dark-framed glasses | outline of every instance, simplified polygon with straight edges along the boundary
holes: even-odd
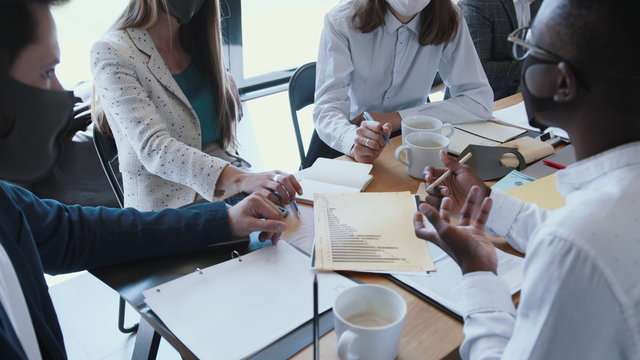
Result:
[[[566,59],[552,52],[538,46],[532,43],[530,38],[531,36],[531,31],[530,27],[520,27],[508,35],[508,41],[513,43],[512,51],[513,55],[516,60],[523,60],[533,52],[537,57],[541,57],[545,59],[559,62],[562,61],[569,63]]]

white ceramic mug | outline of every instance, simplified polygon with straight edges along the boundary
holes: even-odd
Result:
[[[401,131],[403,142],[403,144],[406,144],[405,137],[410,134],[416,132],[432,132],[440,134],[446,137],[451,137],[454,132],[454,128],[451,124],[445,123],[436,118],[428,116],[416,115],[418,116],[411,116],[406,118],[401,121]]]
[[[386,287],[372,284],[362,284],[345,290],[338,295],[333,308],[335,323],[335,328],[338,340],[338,354],[341,359],[350,359],[392,360],[397,356],[399,344],[407,311],[407,305],[403,298],[396,292]]]
[[[395,152],[395,156],[399,161],[407,166],[407,170],[410,176],[419,179],[424,179],[423,173],[426,166],[430,165],[436,167],[443,167],[439,154],[440,150],[448,151],[449,140],[447,137],[433,132],[416,132],[408,135],[405,139],[406,144],[399,146]],[[402,156],[403,152],[405,155],[403,160]]]

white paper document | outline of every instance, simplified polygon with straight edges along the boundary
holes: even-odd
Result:
[[[425,273],[416,273],[408,274],[392,273],[392,276],[425,295],[455,313],[462,316],[460,306],[461,296],[459,286],[462,280],[462,273],[460,268],[454,260],[436,246],[429,243],[431,252],[435,262],[437,271]],[[504,279],[509,286],[512,295],[521,289],[524,265],[524,258],[512,255],[498,249],[496,249],[498,260],[498,276]]]
[[[455,125],[456,129],[463,130],[469,133],[474,134],[487,139],[502,143],[511,140],[525,132],[525,130],[518,128],[497,123],[490,121],[477,121],[467,123],[457,124]]]
[[[296,177],[302,186],[304,194],[296,197],[300,202],[304,203],[313,204],[314,193],[336,193],[359,192],[365,189],[374,177],[368,173],[372,170],[373,165],[341,160],[322,158],[318,158],[312,166],[297,173]]]
[[[499,121],[530,130],[537,131],[541,130],[529,124],[524,101],[522,101],[517,104],[494,112],[493,116],[495,120]],[[552,135],[569,140],[569,135],[563,130],[553,126],[550,130]]]
[[[281,239],[277,246],[268,246],[243,256],[192,273],[143,292],[146,302],[171,331],[200,359],[239,359],[249,357],[290,332],[313,317],[313,272],[309,266],[309,258]],[[319,312],[323,312],[331,308],[337,295],[342,291],[357,284],[351,280],[332,272],[318,273]]]

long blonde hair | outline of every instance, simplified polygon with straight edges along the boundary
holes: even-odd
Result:
[[[181,26],[179,36],[185,51],[190,54],[209,85],[211,91],[217,96],[216,101],[218,110],[219,128],[221,134],[220,143],[224,149],[234,149],[238,146],[235,129],[239,112],[234,96],[235,86],[226,70],[222,55],[222,36],[220,6],[219,0],[206,0],[199,11],[189,23]],[[122,30],[128,28],[135,28],[148,29],[157,23],[160,9],[159,1],[162,1],[166,10],[166,0],[131,0],[128,6],[112,27],[115,30]],[[93,118],[100,130],[111,135],[106,116],[94,92],[92,100]]]

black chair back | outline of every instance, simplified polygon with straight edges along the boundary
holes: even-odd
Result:
[[[99,130],[97,126],[94,126],[93,131],[93,141],[104,172],[121,208],[124,208],[124,198],[122,185],[118,176],[119,172],[117,168],[117,162],[118,153],[115,139],[111,136],[106,134]]]
[[[316,68],[316,63],[312,62],[300,66],[293,74],[289,82],[289,98],[291,114],[301,162],[300,169],[306,168],[312,165],[315,160],[319,157],[323,157],[334,158],[343,154],[331,148],[319,138],[316,131],[314,130],[308,149],[305,153],[305,149],[300,128],[297,112],[303,108],[314,103]]]

